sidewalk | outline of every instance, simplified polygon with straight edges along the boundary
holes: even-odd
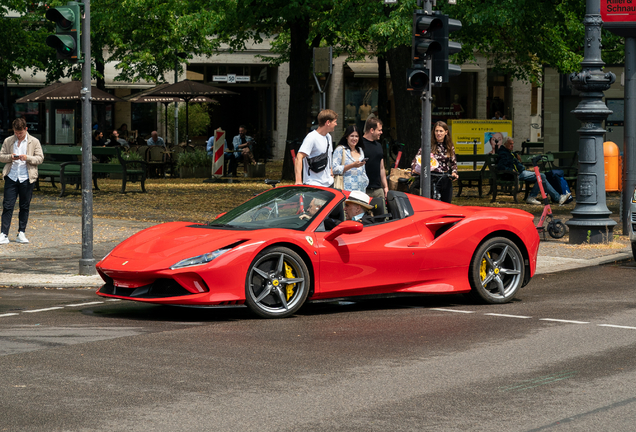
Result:
[[[17,220],[17,209],[15,212],[10,235],[11,243],[0,246],[0,286],[60,288],[98,288],[103,283],[99,276],[78,276],[80,258],[82,253],[81,238],[81,216],[59,216],[49,209],[41,208],[32,208],[26,235],[31,242],[26,245],[15,243]],[[624,238],[609,245],[570,245],[566,239],[555,240],[548,236],[547,240],[542,240],[539,252],[537,274],[541,274],[592,266],[624,260],[632,258],[631,246]],[[157,224],[153,222],[144,222],[116,219],[93,218],[93,242],[94,256],[97,261],[123,240],[142,229]]]

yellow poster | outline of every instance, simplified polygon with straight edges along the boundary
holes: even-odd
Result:
[[[479,120],[461,119],[459,120],[449,120],[449,126],[451,130],[451,136],[457,154],[484,154],[495,153],[499,146],[502,146],[507,137],[512,136],[512,120]]]

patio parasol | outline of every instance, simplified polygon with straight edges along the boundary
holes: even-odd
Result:
[[[134,103],[163,103],[165,107],[165,124],[168,125],[168,116],[167,107],[169,103],[178,102],[186,102],[186,100],[180,97],[174,96],[163,96],[152,94],[172,84],[164,83],[150,89],[145,90],[123,98],[125,100]],[[190,102],[203,103],[218,103],[218,101],[207,96],[197,96],[189,100]]]
[[[189,135],[188,112],[188,106],[189,102],[194,101],[199,97],[209,97],[215,95],[236,95],[238,93],[190,80],[187,79],[176,83],[167,85],[164,87],[159,86],[155,88],[155,90],[148,93],[147,96],[168,97],[177,97],[186,102],[186,140]]]
[[[67,83],[57,82],[20,98],[16,100],[16,103],[43,102],[51,100],[70,101],[80,101],[82,85],[82,81],[72,81]],[[108,103],[123,102],[124,100],[99,89],[91,85],[91,102]]]

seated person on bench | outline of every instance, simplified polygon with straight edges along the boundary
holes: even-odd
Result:
[[[345,200],[345,208],[346,220],[351,220],[360,222],[364,225],[374,224],[373,217],[367,212],[374,207],[370,204],[371,198],[366,193],[359,191],[352,191],[349,196],[349,198]]]

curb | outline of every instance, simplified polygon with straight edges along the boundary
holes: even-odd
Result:
[[[5,273],[0,275],[0,286],[11,287],[34,288],[65,288],[88,289],[96,289],[102,286],[104,282],[99,275],[88,276],[76,275],[44,274],[27,274]],[[539,256],[537,260],[537,270],[535,275],[552,273],[580,268],[596,266],[617,262],[627,261],[632,259],[632,254],[627,252],[620,252],[615,254],[589,259],[568,258],[548,256]]]

